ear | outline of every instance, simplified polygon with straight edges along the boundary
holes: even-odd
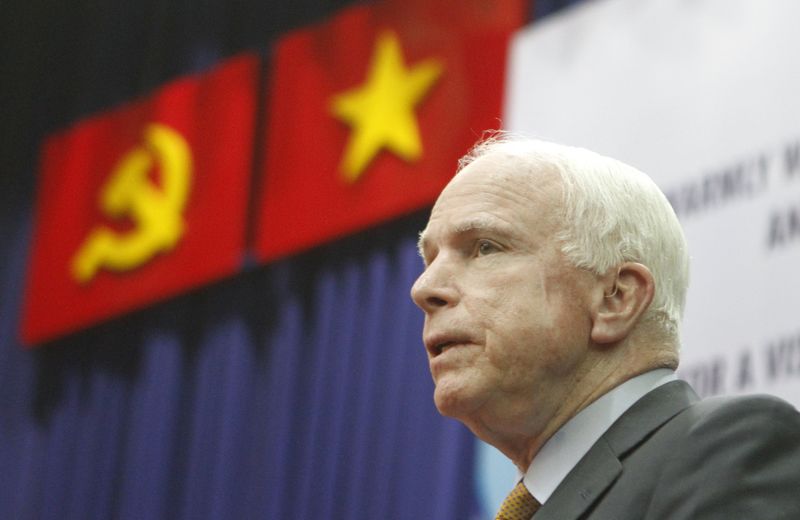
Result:
[[[598,344],[606,344],[618,342],[626,338],[634,328],[652,301],[655,290],[655,284],[653,276],[649,269],[641,263],[627,262],[620,266],[618,271],[613,271],[608,275],[602,278],[602,294],[597,294],[593,311],[593,321],[591,333],[591,339]]]

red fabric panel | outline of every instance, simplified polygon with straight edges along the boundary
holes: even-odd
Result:
[[[256,256],[265,262],[316,245],[429,205],[454,173],[457,160],[480,136],[485,128],[499,128],[509,33],[524,22],[524,2],[449,1],[436,3],[416,1],[394,1],[348,9],[325,23],[291,33],[278,42],[273,59],[266,129],[264,180],[259,198],[255,244]],[[406,160],[384,147],[355,181],[346,181],[339,166],[354,128],[333,115],[330,104],[335,96],[366,84],[379,36],[393,33],[399,42],[404,66],[408,71],[429,60],[441,65],[441,74],[414,109],[423,153],[417,160]]]
[[[243,261],[247,199],[252,165],[258,59],[246,54],[229,60],[208,72],[169,82],[150,96],[90,118],[48,138],[42,149],[36,217],[23,318],[22,337],[27,344],[41,342],[151,303],[235,272]],[[172,245],[158,247],[151,256],[121,270],[102,265],[89,280],[78,281],[73,271],[76,255],[92,231],[103,226],[125,241],[144,227],[129,208],[116,218],[100,207],[101,194],[120,173],[123,159],[138,147],[151,161],[150,167],[131,168],[145,173],[146,180],[120,190],[124,197],[144,189],[153,189],[156,196],[176,193],[172,179],[185,188],[185,203],[168,214],[177,213],[180,231]],[[154,123],[167,130],[159,148],[147,148],[147,128]],[[158,153],[165,147],[173,153],[183,146],[188,157],[179,167],[172,166]],[[157,216],[148,224],[154,233],[167,226],[167,219]],[[144,203],[146,213],[160,204]]]

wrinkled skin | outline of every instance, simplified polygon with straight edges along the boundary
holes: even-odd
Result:
[[[426,267],[411,290],[413,300],[426,313],[423,336],[435,385],[434,402],[441,413],[461,420],[481,438],[495,445],[520,465],[562,421],[578,409],[572,391],[591,368],[592,296],[600,291],[596,277],[567,263],[555,238],[560,216],[560,180],[553,171],[523,172],[512,158],[487,155],[478,159],[460,172],[442,192],[432,211],[428,224],[421,236],[420,247]]]

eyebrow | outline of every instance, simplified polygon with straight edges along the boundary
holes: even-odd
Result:
[[[506,236],[511,235],[511,229],[506,225],[500,224],[497,219],[486,217],[474,217],[467,220],[463,221],[456,225],[451,234],[457,236],[468,234],[477,231],[483,231]],[[424,248],[426,241],[426,229],[419,232],[419,236],[417,244],[418,255],[424,259]]]
[[[474,217],[460,223],[454,228],[454,234],[459,235],[478,230],[479,231],[489,231],[505,233],[505,226],[499,225],[496,219],[485,217]]]

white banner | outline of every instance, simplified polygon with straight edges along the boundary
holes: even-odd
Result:
[[[692,383],[701,395],[761,392],[777,395],[800,407],[800,117],[800,30],[800,2],[789,0],[595,0],[553,16],[520,32],[512,43],[503,127],[540,138],[585,147],[627,162],[648,173],[670,198],[684,227],[692,259],[691,281],[683,327],[680,376]],[[481,449],[480,464],[493,465],[494,457]],[[489,502],[497,502],[497,493],[482,485]]]

